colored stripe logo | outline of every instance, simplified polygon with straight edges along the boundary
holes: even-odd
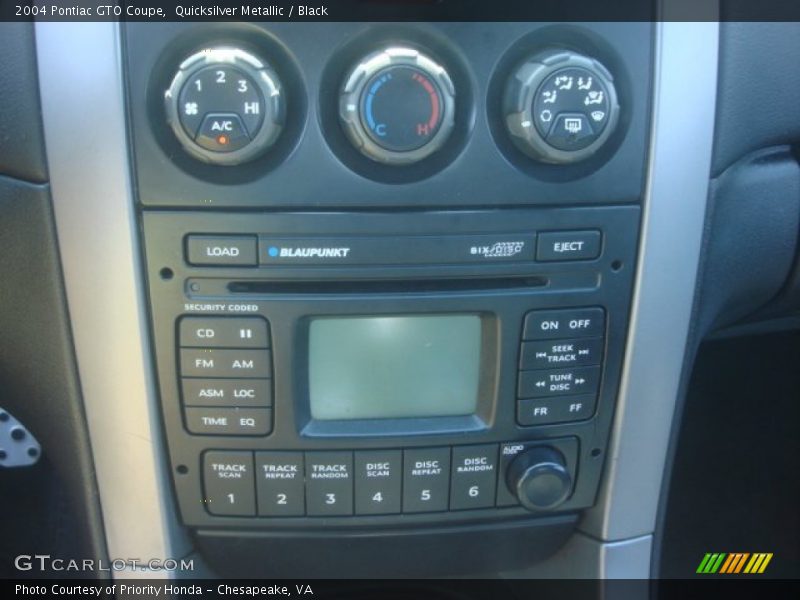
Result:
[[[765,572],[767,566],[773,557],[773,553],[706,553],[698,567],[695,573],[702,574],[738,574],[742,573],[749,574],[760,574]]]

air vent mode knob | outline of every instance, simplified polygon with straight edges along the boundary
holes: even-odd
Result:
[[[196,159],[217,165],[236,165],[255,159],[275,143],[283,127],[285,115],[283,92],[279,78],[270,66],[252,54],[239,48],[219,46],[202,50],[184,59],[165,94],[165,105],[168,123],[185,150]]]
[[[518,68],[509,80],[505,90],[503,107],[506,126],[514,144],[527,155],[542,162],[561,164],[575,163],[591,156],[606,143],[616,127],[620,110],[613,78],[607,69],[596,60],[570,51],[555,50],[532,56]]]
[[[455,88],[445,68],[426,55],[412,48],[398,46],[386,48],[365,57],[350,71],[343,83],[340,98],[340,117],[344,131],[351,142],[362,154],[377,162],[392,165],[408,165],[422,160],[441,148],[450,136],[454,126]]]
[[[521,505],[531,511],[541,511],[555,508],[566,500],[570,493],[572,485],[572,480],[563,457],[560,452],[550,447],[537,447],[526,451],[514,459],[507,471],[507,484],[509,489],[518,499]]]

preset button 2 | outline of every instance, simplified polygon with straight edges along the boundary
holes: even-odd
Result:
[[[265,516],[301,516],[305,514],[304,474],[304,465],[303,454],[299,452],[256,452],[256,473],[258,505],[258,514]]]

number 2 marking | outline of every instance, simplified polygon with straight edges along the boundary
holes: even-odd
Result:
[[[220,70],[216,72],[217,77],[216,82],[219,83],[225,83],[226,81],[226,76],[224,71]]]

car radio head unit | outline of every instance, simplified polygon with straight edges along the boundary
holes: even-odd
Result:
[[[420,220],[417,214],[314,213],[198,215],[164,212],[145,214],[146,245],[162,403],[182,516],[188,525],[310,532],[333,523],[344,528],[426,527],[436,523],[487,523],[590,507],[597,488],[619,375],[631,279],[619,269],[633,257],[638,208],[621,206],[586,212],[574,209],[438,212]],[[349,248],[346,255],[300,249]]]

